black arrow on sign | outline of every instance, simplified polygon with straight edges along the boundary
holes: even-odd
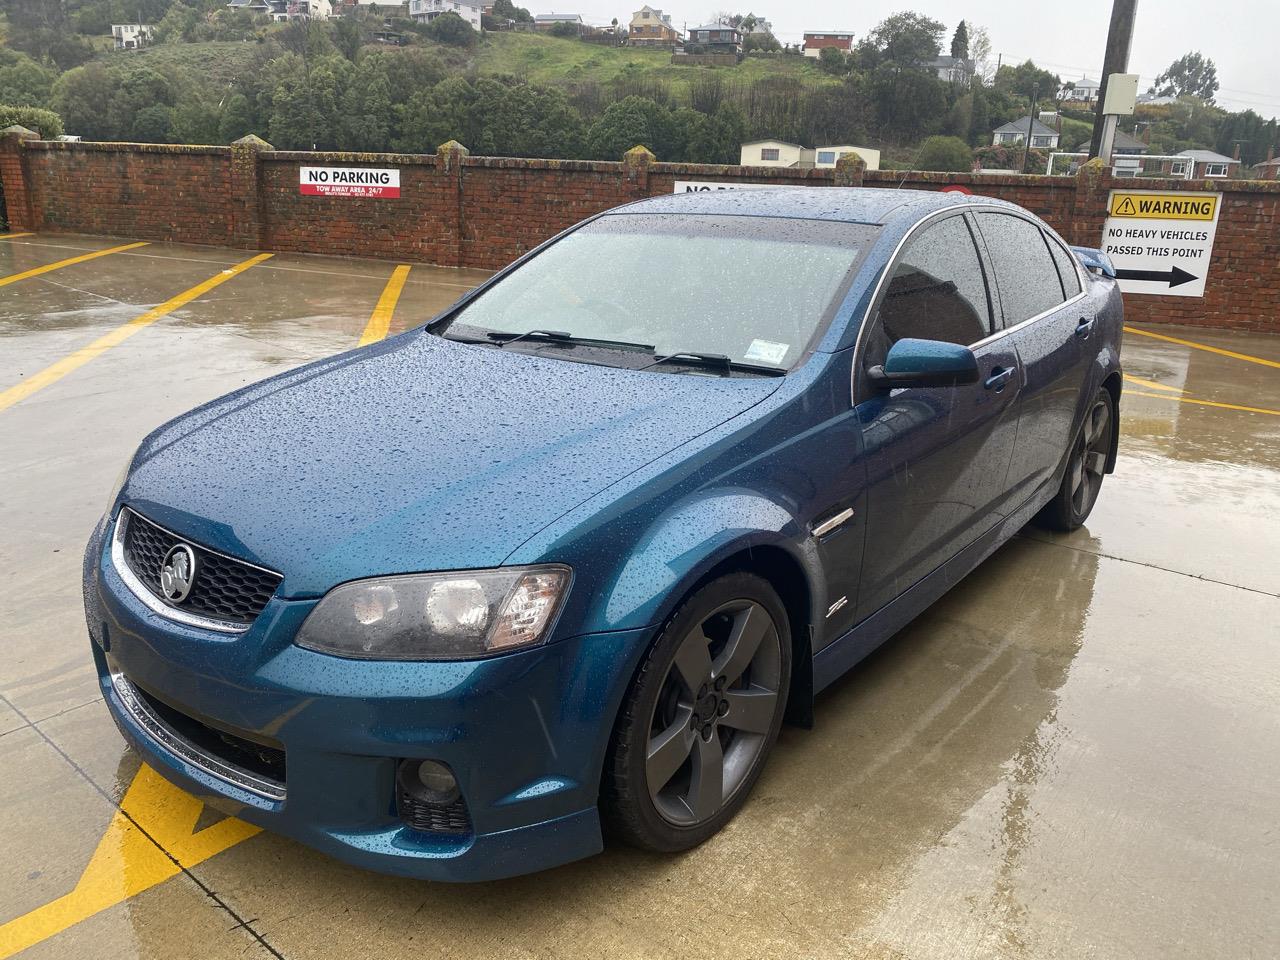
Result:
[[[1173,265],[1169,271],[1134,270],[1116,269],[1116,275],[1118,279],[1159,282],[1167,282],[1170,288],[1198,279],[1197,277]]]

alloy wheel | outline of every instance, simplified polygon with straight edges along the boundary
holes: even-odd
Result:
[[[1098,397],[1086,417],[1074,450],[1070,467],[1071,491],[1071,506],[1077,517],[1083,517],[1089,513],[1100,491],[1111,443],[1111,432],[1113,428],[1111,406],[1107,399]]]
[[[778,708],[782,668],[779,630],[767,610],[755,601],[743,599],[729,602],[712,611],[682,639],[661,686],[650,721],[645,756],[645,772],[650,797],[664,820],[682,827],[703,823],[722,809],[749,775],[763,751]]]

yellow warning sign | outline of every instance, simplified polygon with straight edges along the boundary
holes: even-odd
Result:
[[[1117,191],[1112,193],[1110,212],[1111,217],[1147,219],[1213,221],[1215,217],[1218,199],[1217,195],[1166,193],[1130,193]]]

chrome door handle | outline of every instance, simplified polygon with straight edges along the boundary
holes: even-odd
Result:
[[[1094,320],[1093,318],[1081,318],[1075,330],[1076,337],[1080,339],[1087,339],[1090,335]]]
[[[1002,391],[1015,372],[1015,367],[1010,367],[1006,368],[996,367],[984,383],[985,389],[994,389],[998,392]]]

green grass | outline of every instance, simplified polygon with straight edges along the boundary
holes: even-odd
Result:
[[[727,83],[748,83],[767,76],[788,76],[810,83],[830,83],[835,81],[820,71],[812,60],[797,56],[749,57],[731,67],[681,66],[672,64],[670,51],[664,50],[606,46],[530,33],[504,32],[486,34],[476,51],[476,64],[482,74],[508,74],[524,77],[534,84],[548,86],[569,83],[594,82],[604,84],[625,75],[666,82],[677,96],[686,92],[693,77],[712,70]]]
[[[226,84],[252,69],[255,58],[261,55],[261,46],[253,41],[213,41],[199,43],[155,44],[136,51],[112,51],[100,57],[105,62],[111,62],[113,58],[129,58],[128,62],[145,65],[162,71],[167,67],[176,67],[190,70],[216,84]]]

